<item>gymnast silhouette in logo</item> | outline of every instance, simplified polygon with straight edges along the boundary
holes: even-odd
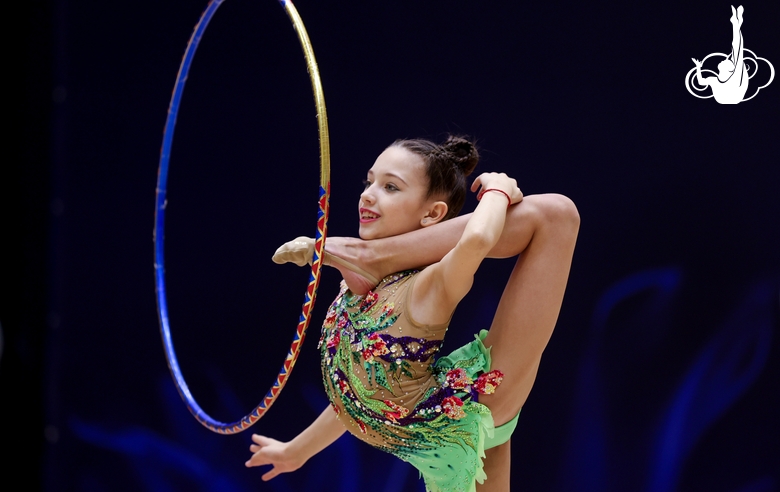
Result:
[[[736,104],[751,99],[760,89],[769,85],[774,76],[774,67],[765,59],[757,56],[751,51],[744,48],[744,41],[741,31],[744,9],[741,5],[736,10],[731,6],[732,14],[730,20],[732,27],[732,50],[730,55],[719,53],[712,53],[700,61],[694,58],[692,59],[696,66],[686,75],[686,86],[689,92],[695,96],[701,98],[714,97],[719,104]],[[770,70],[770,77],[767,83],[757,88],[755,92],[750,97],[745,98],[748,89],[749,81],[758,71],[758,60],[765,61]],[[724,57],[717,66],[718,70],[717,76],[704,77],[701,72],[715,74],[712,70],[702,69],[704,62],[711,57]],[[704,96],[697,95],[692,89],[700,92],[705,91],[708,86],[712,89],[712,95]]]

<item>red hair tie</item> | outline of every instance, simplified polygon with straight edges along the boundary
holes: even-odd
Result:
[[[488,188],[490,189],[485,189],[481,190],[477,197],[477,200],[480,201],[485,193],[490,192],[492,191],[501,193],[507,198],[508,202],[508,207],[511,206],[512,202],[510,196],[505,191],[498,189],[492,188]]]

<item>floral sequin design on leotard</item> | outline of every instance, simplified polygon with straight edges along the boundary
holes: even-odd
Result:
[[[489,419],[492,424],[489,409],[477,402],[477,394],[492,393],[501,381],[502,375],[499,371],[479,372],[489,365],[489,355],[477,352],[457,360],[445,358],[434,364],[434,357],[440,349],[447,326],[443,325],[428,332],[403,314],[405,295],[417,271],[407,271],[387,277],[375,289],[364,296],[354,295],[343,285],[340,293],[329,309],[324,323],[320,343],[322,370],[326,391],[334,409],[351,432],[368,443],[415,464],[422,454],[446,448],[469,448],[474,459],[478,459],[481,421]],[[404,330],[416,335],[428,334],[424,337],[405,335]],[[396,295],[396,290],[401,287],[404,293]]]

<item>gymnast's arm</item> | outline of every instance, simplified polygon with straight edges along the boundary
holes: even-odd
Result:
[[[282,442],[263,436],[252,434],[253,443],[249,448],[253,455],[244,465],[250,467],[265,465],[270,465],[274,467],[262,476],[262,480],[267,481],[282,473],[290,472],[298,469],[310,458],[324,449],[337,440],[346,430],[344,426],[338,419],[332,408],[328,406],[310,426],[289,442]]]
[[[396,236],[367,241],[356,238],[342,237],[328,237],[325,248],[328,252],[364,269],[379,279],[391,273],[411,268],[417,268],[438,262],[458,243],[472,214],[466,214],[429,227]],[[529,226],[529,220],[533,220],[525,211],[526,201],[530,207],[538,199],[543,199],[543,195],[532,195],[525,197],[523,202],[513,206],[507,212],[504,227],[498,242],[490,251],[487,258],[506,258],[518,255],[530,241],[534,228]],[[348,287],[354,292],[363,294],[375,286],[365,281],[360,285],[362,277],[345,275]]]
[[[702,62],[701,62],[694,58],[692,58],[696,66],[696,73],[697,81],[701,86],[705,86],[710,85],[709,79],[713,78],[712,77],[704,78],[702,77],[701,70]]]

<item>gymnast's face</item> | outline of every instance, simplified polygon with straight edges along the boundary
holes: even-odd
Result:
[[[401,147],[391,146],[386,149],[377,159],[367,174],[366,186],[359,199],[359,234],[362,239],[374,239],[392,236],[412,231],[436,222],[430,213],[436,213],[436,201],[431,197],[427,197],[428,181],[424,168],[424,163],[421,157]]]

